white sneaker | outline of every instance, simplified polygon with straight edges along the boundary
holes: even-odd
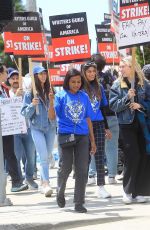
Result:
[[[115,178],[116,177],[108,177],[108,183],[111,184],[117,184],[117,182]]]
[[[51,197],[51,196],[53,192],[52,188],[49,186],[44,186],[46,187],[42,186],[41,185],[40,192],[46,196],[44,197]]]
[[[132,196],[133,195],[124,193],[123,196],[123,202],[126,204],[131,204],[133,200],[132,201]]]
[[[112,195],[108,192],[106,190],[104,187],[105,186],[98,186],[97,193],[97,197],[100,198],[105,198],[103,199],[108,198],[112,197],[110,196]]]
[[[145,203],[146,202],[146,198],[143,196],[136,196],[134,200],[138,203]]]
[[[87,185],[91,185],[96,184],[96,180],[95,177],[89,177],[88,180]]]

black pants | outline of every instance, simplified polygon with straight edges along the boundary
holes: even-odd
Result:
[[[59,145],[59,166],[57,180],[57,192],[59,196],[64,196],[66,185],[67,180],[72,170],[72,166],[74,163],[75,173],[75,181],[74,198],[74,202],[77,204],[82,204],[84,203],[85,195],[85,189],[87,181],[88,166],[89,156],[89,137],[87,136],[75,135],[76,139],[76,143],[73,147],[61,148]],[[59,134],[58,136],[58,145],[59,143]]]
[[[3,148],[4,158],[7,162],[7,168],[12,180],[12,185],[15,185],[16,183],[20,183],[21,181],[20,175],[19,174],[17,161],[14,151],[14,140],[13,135],[8,135],[10,136],[4,136],[2,137],[3,143]]]
[[[126,125],[120,125],[120,129],[123,140],[124,150],[124,169],[123,188],[126,194],[132,194],[133,197],[140,194],[137,194],[137,186],[138,176],[140,168],[140,162],[142,158],[142,155],[144,151],[144,145],[143,147],[143,151],[141,151],[142,149],[141,142],[143,138],[141,133],[139,124],[137,120],[135,120],[132,124]]]

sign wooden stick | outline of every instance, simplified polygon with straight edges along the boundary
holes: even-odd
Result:
[[[115,47],[114,48],[115,44],[115,35],[113,35],[113,64],[111,69],[111,73],[113,76],[113,74],[115,63],[114,51]]]
[[[134,47],[132,47],[132,60],[131,73],[132,79],[131,84],[131,88],[134,89],[135,87],[135,66],[136,52],[136,48]],[[133,99],[132,97],[131,102],[134,102],[134,98]]]
[[[50,86],[50,91],[52,91],[52,87],[51,78],[49,71],[49,66],[47,61],[47,72]]]
[[[18,64],[19,78],[19,88],[22,88],[22,59],[20,58],[18,58]]]
[[[134,78],[135,74],[135,65],[136,51],[136,47],[132,47],[132,63],[131,70],[132,78]]]
[[[73,67],[73,63],[69,63],[71,64],[69,65],[68,70],[72,69]]]
[[[33,69],[32,62],[31,58],[28,58],[29,68],[29,74],[31,78],[32,82],[33,95],[35,99],[36,97],[37,99],[37,90],[36,89],[34,77],[32,71]],[[37,104],[36,109],[36,113],[38,116],[39,112],[39,108]]]

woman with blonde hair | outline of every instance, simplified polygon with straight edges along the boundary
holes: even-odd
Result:
[[[125,156],[124,168],[123,191],[124,189],[123,198],[123,203],[128,204],[135,202],[142,203],[146,201],[144,195],[150,195],[150,185],[149,181],[150,169],[150,157],[146,147],[148,142],[145,137],[145,128],[141,122],[143,118],[149,119],[148,106],[150,102],[150,84],[144,77],[144,75],[138,63],[135,60],[135,72],[136,73],[132,74],[132,56],[127,56],[120,61],[119,70],[119,77],[114,83],[110,91],[110,98],[109,103],[112,110],[117,113],[120,129],[123,139],[124,148]],[[149,132],[147,129],[148,138],[149,140]]]

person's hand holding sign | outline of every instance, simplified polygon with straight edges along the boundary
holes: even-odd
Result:
[[[16,92],[16,96],[22,96],[23,94],[23,89],[22,88],[18,88]]]
[[[32,104],[35,106],[37,106],[39,103],[39,99],[37,98],[33,98],[32,100]]]

